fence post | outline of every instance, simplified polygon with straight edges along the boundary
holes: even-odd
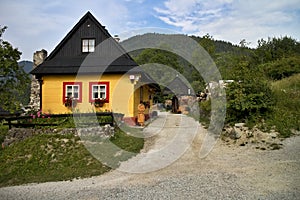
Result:
[[[112,111],[111,114],[112,121],[111,125],[113,128],[114,125],[114,116]]]

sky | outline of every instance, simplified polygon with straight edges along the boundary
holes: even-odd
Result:
[[[266,40],[270,37],[278,37],[289,36],[299,41],[300,37],[300,0],[294,0],[182,0],[68,0],[0,0],[0,23],[1,27],[6,26],[8,27],[2,38],[8,41],[22,53],[21,60],[32,60],[33,54],[36,50],[46,49],[50,53],[88,10],[97,18],[97,20],[108,30],[111,35],[120,35],[121,41],[135,34],[142,34],[146,32],[167,33],[178,33],[188,35],[204,36],[207,33],[217,40],[222,40],[237,44],[244,38],[250,47],[256,47],[258,40],[262,38]]]

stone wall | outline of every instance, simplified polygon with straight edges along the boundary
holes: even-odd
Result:
[[[29,109],[32,110],[38,111],[40,108],[40,85],[38,79],[34,76],[32,76],[31,87],[31,93],[30,98]],[[43,62],[47,56],[47,51],[43,49],[40,51],[36,51],[33,56],[33,69],[35,68]]]
[[[35,128],[13,128],[9,130],[2,144],[2,148],[4,148],[13,144],[17,142],[19,142],[35,135],[42,134],[59,134],[61,135],[70,134],[81,137],[86,139],[86,138],[92,136],[95,140],[95,136],[99,138],[109,138],[114,136],[115,131],[114,127],[112,127],[108,124],[104,126],[103,126],[84,128],[66,128],[62,129],[52,128],[46,128],[41,129]]]

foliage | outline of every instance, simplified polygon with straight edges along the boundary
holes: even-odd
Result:
[[[176,75],[177,74],[182,73],[182,68],[179,64],[177,56],[173,53],[158,49],[144,49],[135,59],[135,61],[140,65],[147,64],[151,64],[151,66],[152,70],[147,70],[147,68],[145,69],[151,76],[154,80],[159,81],[164,84],[166,84],[170,81],[170,77],[175,77]],[[164,68],[166,67],[159,67],[162,65],[168,66],[171,68],[169,69]],[[175,69],[173,70],[169,70],[171,69]]]
[[[293,129],[299,131],[300,131],[300,73],[287,78],[277,81],[272,84],[272,88],[274,96],[275,101],[275,105],[273,111],[267,116],[266,122],[269,127],[274,126],[279,133],[284,137],[288,137],[292,134],[291,130]]]
[[[4,126],[1,121],[0,124],[0,144],[2,144],[4,140],[6,135],[7,135],[8,130],[8,126]]]
[[[215,43],[213,37],[207,33],[207,34],[202,37],[199,42],[200,45],[206,50],[209,55],[213,57],[215,54]]]
[[[64,103],[65,107],[71,108],[75,108],[77,105],[77,99],[75,99],[72,97],[66,97],[65,102]]]
[[[233,121],[237,122],[242,120],[243,121],[257,122],[263,118],[266,114],[272,110],[273,102],[272,92],[270,86],[269,81],[266,79],[264,74],[257,67],[249,65],[251,63],[244,63],[244,65],[241,65],[240,68],[233,69],[235,78],[234,77],[235,82],[229,84],[226,89],[227,99],[227,121],[229,122]]]
[[[269,79],[274,80],[280,80],[287,77],[291,76],[294,74],[300,73],[300,55],[298,56],[293,56],[285,58],[283,58],[279,60],[266,63],[259,66],[261,68],[265,70],[265,72]]]
[[[294,39],[290,37],[286,36],[279,38],[273,37],[275,38],[268,38],[268,40],[267,41],[263,39],[259,40],[257,49],[255,50],[256,56],[256,60],[260,63],[265,63],[279,60],[283,58],[300,54],[300,43],[298,42]]]
[[[21,52],[18,51],[18,49],[12,47],[10,43],[2,39],[2,35],[5,31],[7,27],[0,27],[0,94],[1,92],[0,99],[0,107],[6,110],[13,112],[20,109],[23,95],[27,91],[29,83],[29,77],[24,71],[22,66],[19,66],[17,62],[20,58]]]

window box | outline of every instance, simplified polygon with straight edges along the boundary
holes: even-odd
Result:
[[[104,107],[102,106],[106,103],[106,99],[100,98],[96,99],[94,101],[94,106],[97,107]]]
[[[77,103],[81,103],[82,101],[82,83],[80,82],[63,82],[63,103],[66,107],[70,108],[78,106],[77,105]]]

